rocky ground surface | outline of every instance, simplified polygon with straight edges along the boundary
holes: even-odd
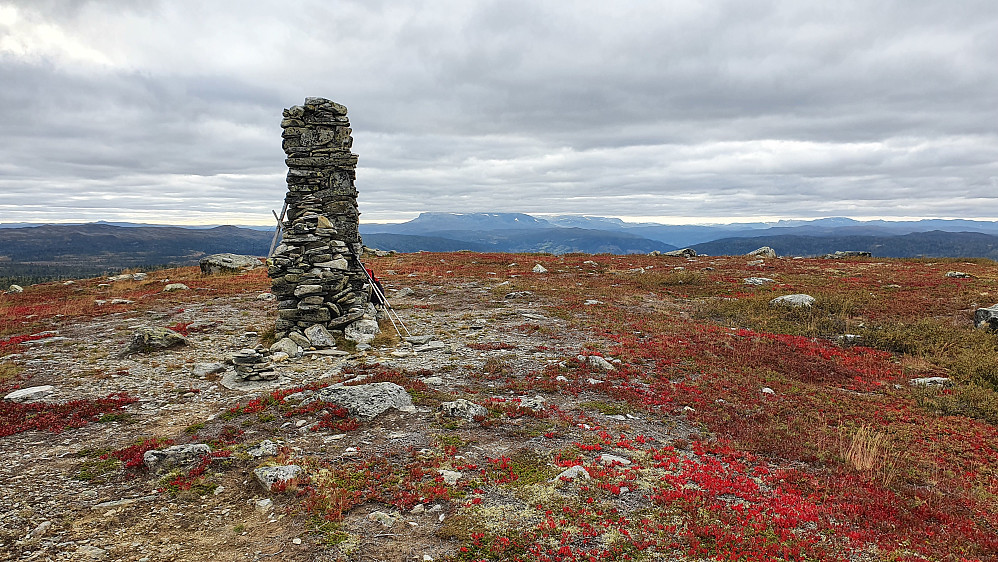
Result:
[[[454,507],[450,502],[430,503],[405,514],[373,503],[350,509],[332,542],[314,517],[295,509],[294,498],[270,494],[254,479],[251,470],[275,459],[249,457],[244,451],[267,439],[279,445],[285,456],[335,459],[360,454],[370,457],[405,448],[431,448],[455,426],[440,418],[438,403],[418,404],[414,412],[389,411],[349,432],[311,431],[315,418],[285,422],[242,424],[236,456],[211,462],[211,488],[170,493],[162,475],[102,464],[100,455],[152,437],[182,442],[195,428],[216,423],[226,410],[266,391],[346,378],[341,372],[346,367],[379,363],[397,370],[430,371],[423,379],[431,389],[452,397],[467,396],[472,386],[479,402],[491,396],[488,383],[469,375],[491,368],[524,373],[561,361],[593,336],[572,331],[565,320],[552,316],[530,292],[508,294],[496,283],[436,284],[405,280],[406,296],[394,300],[410,333],[432,336],[430,344],[413,345],[386,337],[369,350],[342,356],[309,355],[273,365],[280,376],[274,383],[237,384],[223,373],[203,373],[242,349],[255,346],[274,318],[274,303],[258,298],[259,291],[140,312],[127,311],[71,323],[55,322],[56,336],[26,343],[23,351],[6,359],[18,363],[29,385],[53,385],[48,401],[100,398],[114,392],[125,392],[139,401],[125,407],[123,416],[58,433],[30,431],[0,439],[0,555],[10,560],[430,560],[453,555],[454,546],[440,533]],[[513,419],[486,428],[469,421],[460,423],[460,454],[471,464],[514,452],[534,451],[541,456],[573,438],[566,433],[553,440],[538,434],[535,420]],[[170,325],[189,324],[188,346],[145,354],[122,355],[134,330],[144,325]],[[665,443],[682,434],[684,428],[617,414],[605,419]],[[566,411],[587,399],[585,395],[543,397]],[[500,341],[506,349],[473,349],[469,344]],[[526,323],[538,329],[515,330]],[[386,511],[392,520],[376,521]]]

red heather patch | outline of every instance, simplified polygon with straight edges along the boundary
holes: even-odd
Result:
[[[54,334],[34,334],[28,335],[15,336],[1,340],[0,341],[0,355],[2,355],[14,352],[17,348],[18,344],[28,341],[34,341],[53,337]]]
[[[144,465],[144,453],[150,450],[160,449],[174,444],[174,440],[153,438],[143,440],[136,444],[101,455],[101,459],[115,458],[123,462],[125,468],[136,468]]]
[[[0,402],[0,438],[27,431],[36,430],[58,433],[65,429],[82,427],[99,419],[102,414],[112,412],[137,401],[123,393],[114,393],[105,398],[93,400],[76,400],[58,404],[44,403],[21,404],[4,401]]]

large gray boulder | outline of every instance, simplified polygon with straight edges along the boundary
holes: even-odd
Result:
[[[814,305],[816,299],[810,295],[804,294],[793,294],[789,295],[786,295],[772,299],[769,304],[772,306],[781,306],[793,308],[808,308]]]
[[[744,255],[750,257],[766,257],[773,258],[777,257],[776,251],[766,245]]]
[[[998,331],[998,304],[985,308],[980,308],[976,310],[974,319],[975,327],[983,329],[988,329]]]
[[[375,383],[353,386],[335,385],[322,389],[315,394],[316,399],[341,406],[357,417],[369,420],[392,408],[407,412],[414,412],[415,408],[410,396],[402,386],[388,382]]]
[[[145,452],[143,456],[144,465],[150,470],[157,471],[167,470],[180,466],[189,466],[197,463],[210,456],[212,452],[210,446],[202,443],[196,444],[176,445],[160,450],[150,450]]]
[[[203,257],[199,262],[200,267],[203,274],[228,273],[233,273],[257,268],[263,266],[260,258],[253,256],[228,253],[216,254]]]
[[[184,345],[187,345],[188,341],[184,336],[172,330],[166,328],[150,327],[141,327],[134,332],[126,350],[122,353],[125,355],[135,353],[144,353],[163,350]]]

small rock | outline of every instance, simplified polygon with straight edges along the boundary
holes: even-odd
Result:
[[[275,456],[278,452],[278,445],[270,440],[264,440],[256,446],[247,450],[247,454],[255,458],[261,458],[265,456]]]
[[[611,363],[601,356],[593,355],[586,356],[578,354],[577,359],[593,368],[606,371],[612,371],[616,369]]]
[[[414,290],[408,287],[404,287],[398,291],[394,294],[394,298],[404,298],[412,295],[416,292]]]
[[[269,498],[263,498],[265,499],[260,499],[255,502],[255,507],[257,511],[264,514],[268,513],[272,510],[273,506],[273,501]]]
[[[302,539],[298,537],[296,537],[292,539],[292,543],[296,545],[301,545],[302,543]]]
[[[381,511],[374,511],[368,515],[367,519],[372,522],[375,522],[387,528],[391,528],[396,522],[396,518],[389,514]]]
[[[197,362],[192,367],[192,375],[198,378],[204,378],[210,375],[224,372],[226,369],[225,365],[216,362],[214,363],[209,363]]]
[[[909,385],[914,386],[930,386],[947,387],[952,386],[953,383],[951,379],[947,377],[936,377],[913,378],[909,380]]]
[[[443,385],[444,381],[441,377],[437,376],[431,376],[429,377],[425,377],[420,380],[425,384],[436,386]]]
[[[815,298],[806,294],[793,294],[791,295],[786,295],[772,299],[769,304],[772,306],[784,306],[793,308],[810,307],[816,302]]]
[[[528,297],[534,294],[530,291],[514,291],[508,293],[503,297],[506,299],[516,299]]]
[[[575,465],[565,470],[549,481],[552,482],[558,482],[564,479],[570,480],[579,479],[585,479],[587,480],[592,478],[590,474],[586,468],[580,465]]]
[[[51,521],[46,520],[41,523],[32,530],[29,534],[29,538],[37,538],[43,536],[48,530],[52,525]]]
[[[305,329],[304,334],[315,348],[332,348],[336,347],[336,343],[333,337],[323,325],[319,324],[315,324]]]
[[[257,300],[264,301],[275,301],[276,299],[275,295],[269,292],[265,292],[263,293],[262,293],[257,296]]]
[[[276,342],[270,347],[270,352],[275,353],[282,352],[291,357],[300,357],[304,351],[295,341],[288,337],[284,337]]]
[[[534,273],[541,274],[546,273],[549,271],[539,263],[533,267],[532,272]]]
[[[743,283],[747,285],[752,285],[756,286],[774,282],[774,280],[770,278],[760,277],[750,277],[744,279]]]
[[[463,474],[460,472],[441,469],[437,472],[443,477],[444,483],[452,486],[457,484],[458,480],[462,478]]]
[[[81,545],[76,548],[74,555],[74,559],[77,560],[83,559],[100,560],[106,558],[107,554],[106,550],[90,545]]]
[[[662,256],[679,257],[685,257],[690,258],[697,257],[697,253],[694,249],[690,248],[684,248],[676,250],[664,252],[661,253]]]
[[[950,271],[945,274],[945,277],[950,278],[959,278],[964,279],[969,278],[973,278],[974,276],[970,274],[964,272],[956,271]]]
[[[127,299],[119,298],[115,298],[110,301],[110,304],[115,305],[123,305],[132,304],[135,302],[134,301]]]
[[[296,477],[302,469],[297,465],[285,465],[283,466],[273,466],[259,467],[253,471],[254,476],[259,484],[264,487],[267,491],[271,491],[273,485],[279,482],[286,482]]]
[[[604,465],[612,466],[615,465],[630,465],[631,461],[626,458],[610,454],[602,454],[600,457],[600,462]]]
[[[605,303],[601,301],[593,299],[587,299],[583,304],[586,306],[600,305]]]
[[[974,319],[975,327],[979,329],[989,329],[994,331],[998,331],[998,304],[993,305],[993,306],[985,308],[978,308],[975,312]]]
[[[167,292],[182,291],[189,290],[188,286],[182,283],[170,283],[163,288],[163,292]]]
[[[143,327],[134,332],[124,354],[139,353],[144,353],[167,349],[188,344],[188,340],[180,334],[167,328]]]
[[[15,284],[11,284],[8,289],[8,292],[16,294],[23,293],[24,290],[22,286]]]
[[[211,448],[206,444],[194,444],[176,445],[160,450],[150,450],[145,452],[143,456],[144,463],[147,468],[154,471],[165,470],[178,466],[183,466],[195,464],[211,454]]]
[[[411,344],[416,345],[423,345],[429,343],[433,339],[433,335],[420,335],[416,336],[409,336],[405,338],[405,341]]]
[[[458,399],[451,402],[445,402],[441,404],[441,411],[445,416],[462,418],[472,422],[478,416],[484,417],[488,415],[488,410],[484,407],[476,403],[463,399]]]
[[[774,390],[772,388],[768,387],[762,387],[761,392],[765,394],[774,395],[776,394]]]
[[[344,337],[359,344],[370,344],[375,338],[380,331],[379,326],[377,321],[372,319],[362,318],[347,325],[344,329]]]
[[[3,399],[10,402],[25,403],[40,400],[54,393],[55,387],[51,385],[42,385],[16,390],[5,395]]]
[[[543,396],[537,395],[536,397],[530,398],[521,399],[520,404],[521,407],[536,411],[543,410],[546,400]]]
[[[198,261],[203,274],[230,273],[254,269],[262,265],[261,259],[254,256],[227,253],[204,256]]]
[[[766,245],[748,253],[744,255],[747,257],[766,257],[773,258],[777,257],[776,251]]]
[[[413,348],[413,351],[420,353],[430,352],[434,351],[438,351],[448,349],[448,347],[445,343],[438,341],[432,340],[424,345],[417,347]]]

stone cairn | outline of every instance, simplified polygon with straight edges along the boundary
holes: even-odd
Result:
[[[282,241],[268,261],[268,273],[272,280],[272,292],[278,300],[278,317],[274,333],[279,340],[287,337],[307,347],[311,341],[306,335],[306,329],[321,324],[322,330],[312,329],[308,333],[327,332],[324,337],[344,329],[348,338],[362,326],[366,332],[377,329],[374,307],[370,303],[368,280],[358,258],[363,249],[358,227],[357,193],[354,186],[357,155],[351,153],[352,139],[346,107],[323,98],[308,97],[303,106],[295,106],[283,111],[283,148],[287,155],[287,192]],[[329,347],[315,342],[311,342],[314,347]]]

